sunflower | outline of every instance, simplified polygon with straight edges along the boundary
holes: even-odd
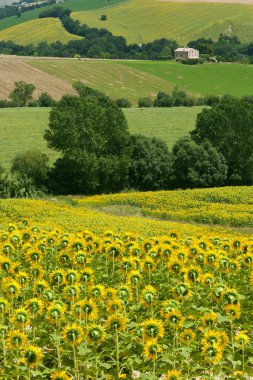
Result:
[[[3,281],[2,286],[5,293],[11,298],[15,298],[19,296],[21,292],[21,287],[18,281],[9,278],[5,278]]]
[[[170,312],[165,315],[166,320],[168,321],[169,325],[172,329],[177,329],[181,328],[184,322],[184,318],[179,310],[172,309]]]
[[[66,325],[63,331],[63,337],[64,341],[68,343],[72,346],[76,346],[80,344],[82,342],[83,338],[83,332],[81,327],[75,323],[74,323],[70,325]]]
[[[85,299],[81,301],[79,301],[72,306],[72,314],[76,317],[80,319],[86,319],[93,320],[97,319],[98,315],[98,309],[97,305],[94,300],[90,299],[89,300]]]
[[[29,274],[23,271],[21,271],[16,274],[15,278],[19,283],[22,286],[20,287],[25,287],[29,282]]]
[[[179,338],[181,342],[187,345],[188,345],[193,341],[194,341],[196,335],[194,331],[191,329],[185,329],[184,331],[180,333]]]
[[[234,320],[239,319],[241,314],[240,308],[240,304],[235,304],[237,305],[230,305],[224,306],[225,311],[228,317]]]
[[[151,305],[156,301],[157,297],[157,293],[156,289],[152,286],[150,285],[146,285],[141,294],[141,303],[146,306],[150,306]]]
[[[147,359],[152,360],[156,360],[158,355],[162,350],[160,345],[158,344],[157,339],[148,339],[144,346],[144,355]]]
[[[91,287],[90,290],[92,297],[96,299],[97,300],[103,300],[103,297],[104,299],[106,293],[105,292],[105,287],[102,285],[95,285]]]
[[[73,259],[75,266],[80,267],[80,268],[85,266],[86,265],[91,261],[90,256],[88,253],[81,251],[77,252],[76,251],[73,255]]]
[[[213,274],[208,272],[204,274],[201,277],[201,281],[202,285],[206,286],[210,286],[214,284],[215,278]]]
[[[202,349],[202,355],[204,356],[204,360],[209,363],[212,364],[217,364],[222,358],[222,348],[219,344],[215,343],[214,343],[211,345],[205,344]]]
[[[207,345],[220,344],[220,336],[219,331],[215,330],[208,330],[208,331],[204,333],[204,336],[202,340],[202,344],[203,346]]]
[[[43,280],[38,280],[34,282],[33,289],[35,293],[37,293],[42,294],[45,290],[50,288],[48,282],[42,279]]]
[[[180,274],[182,272],[184,265],[184,263],[179,259],[175,257],[173,257],[169,260],[168,265],[168,271],[173,273],[176,274]]]
[[[126,303],[132,300],[132,293],[130,288],[126,285],[121,285],[117,290],[117,294],[118,298],[122,300],[125,304]]]
[[[113,299],[109,301],[107,305],[107,311],[109,314],[112,313],[116,313],[121,312],[123,308],[123,304],[122,300],[118,299]]]
[[[110,287],[105,289],[106,294],[106,298],[110,300],[112,300],[116,298],[117,296],[117,290],[114,288]]]
[[[101,325],[92,324],[88,326],[86,330],[86,336],[88,341],[91,342],[100,343],[104,341],[106,337],[106,335],[105,328]]]
[[[240,347],[244,347],[248,345],[249,341],[249,338],[245,331],[242,331],[240,332],[236,335],[235,340],[238,344]]]
[[[35,248],[33,246],[30,250],[29,248],[25,253],[25,256],[26,260],[30,263],[39,263],[43,259],[44,255],[41,251],[33,249]]]
[[[43,278],[44,274],[44,270],[43,269],[39,264],[33,263],[30,268],[29,271],[30,275],[33,280],[41,280],[39,279]]]
[[[168,371],[166,375],[165,380],[179,380],[181,379],[180,374],[181,373],[177,370],[173,369],[173,370]]]
[[[63,284],[65,283],[65,278],[66,274],[65,270],[61,269],[57,269],[50,273],[50,283],[53,285],[57,285],[58,287]]]
[[[137,285],[141,282],[142,278],[142,276],[139,270],[132,270],[128,275],[128,282],[133,285]]]
[[[7,273],[11,273],[13,270],[13,264],[12,260],[7,257],[3,257],[5,256],[1,257],[0,258],[0,267],[1,271],[5,273],[5,274]]]
[[[30,320],[28,311],[23,307],[21,307],[17,309],[13,312],[11,319],[11,322],[15,325],[23,326],[27,326],[30,324]]]
[[[199,320],[201,320],[201,324],[206,328],[210,328],[215,326],[217,322],[217,314],[213,312],[211,312],[206,314]]]
[[[163,323],[161,320],[150,318],[152,319],[147,320],[142,323],[143,328],[143,332],[145,339],[158,338],[162,338],[164,335],[164,330]]]
[[[10,305],[9,301],[4,298],[0,298],[0,313],[2,314],[6,314],[8,311],[10,307]]]
[[[141,267],[143,271],[150,272],[154,270],[156,266],[156,265],[153,259],[151,258],[147,258],[142,261]]]
[[[133,259],[131,258],[123,258],[121,262],[120,267],[124,272],[129,272],[129,271],[134,269],[135,267],[135,263]]]
[[[160,313],[163,317],[167,314],[174,309],[178,309],[180,308],[180,304],[178,300],[171,299],[169,300],[163,301],[161,306]]]
[[[123,315],[119,314],[114,314],[109,317],[108,318],[106,323],[109,330],[110,329],[111,329],[119,331],[119,332],[124,330],[126,326],[126,324],[128,320]]]
[[[9,332],[7,338],[7,344],[9,349],[13,349],[15,350],[20,349],[27,344],[27,338],[25,334],[25,333],[19,330],[13,330]]]
[[[237,305],[239,302],[239,295],[236,289],[232,288],[228,288],[222,293],[223,301],[225,305]]]
[[[202,272],[201,274],[201,269],[200,267],[191,265],[190,267],[186,268],[186,278],[191,282],[197,282],[201,278]]]
[[[36,315],[40,315],[42,314],[44,309],[44,305],[43,301],[38,298],[32,298],[25,302],[27,303],[25,304],[27,308],[30,312],[32,314],[35,316]]]
[[[24,363],[30,368],[36,368],[38,364],[42,361],[42,350],[38,347],[34,345],[28,345],[23,351],[23,355]]]
[[[65,287],[64,286],[63,293],[64,295],[67,300],[72,301],[72,302],[77,300],[79,296],[80,292],[80,288],[76,285],[69,285]]]
[[[192,293],[190,283],[189,283],[185,281],[185,282],[178,283],[174,288],[173,291],[175,297],[180,299],[187,298],[191,297]]]
[[[65,316],[65,311],[66,309],[62,305],[54,303],[55,304],[50,305],[48,308],[46,316],[48,320],[49,320],[53,323],[57,323],[56,324],[61,321],[64,320]]]
[[[65,267],[67,267],[71,265],[72,261],[72,257],[71,253],[70,253],[66,251],[62,252],[60,252],[56,257],[57,261],[62,265]]]
[[[80,280],[83,284],[87,285],[93,283],[94,277],[94,272],[91,268],[87,267],[86,268],[82,270],[79,272]]]
[[[65,278],[66,282],[71,285],[72,285],[77,282],[79,281],[79,275],[78,271],[77,271],[73,269],[69,269],[66,271]]]
[[[50,379],[53,380],[70,380],[73,378],[69,376],[66,371],[62,370],[58,370],[56,371],[55,371],[51,374]]]
[[[229,339],[227,333],[224,331],[219,331],[219,339],[220,339],[219,343],[223,350],[226,347],[229,342]]]

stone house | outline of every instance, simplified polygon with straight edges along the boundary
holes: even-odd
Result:
[[[187,47],[185,48],[178,48],[174,51],[174,55],[175,59],[199,59],[199,51],[196,49]]]

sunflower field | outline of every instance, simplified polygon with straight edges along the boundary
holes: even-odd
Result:
[[[50,231],[31,225],[25,220],[17,224],[10,224],[0,232],[0,319],[0,378],[21,380],[38,379],[64,380],[103,379],[163,379],[167,380],[192,379],[250,379],[253,374],[253,297],[253,239],[245,237],[234,237],[220,238],[216,235],[204,235],[182,236],[174,230],[166,236],[144,238],[132,232],[118,233],[108,230],[100,234],[94,234],[88,230],[72,233],[60,228]]]

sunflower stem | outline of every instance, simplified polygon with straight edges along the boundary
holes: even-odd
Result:
[[[119,362],[119,340],[118,331],[117,327],[115,327],[116,335],[116,379],[118,380],[119,378],[120,373]]]

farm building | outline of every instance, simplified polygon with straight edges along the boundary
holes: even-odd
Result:
[[[175,59],[198,59],[199,57],[199,51],[197,49],[191,48],[185,47],[187,48],[177,48],[174,52]]]

